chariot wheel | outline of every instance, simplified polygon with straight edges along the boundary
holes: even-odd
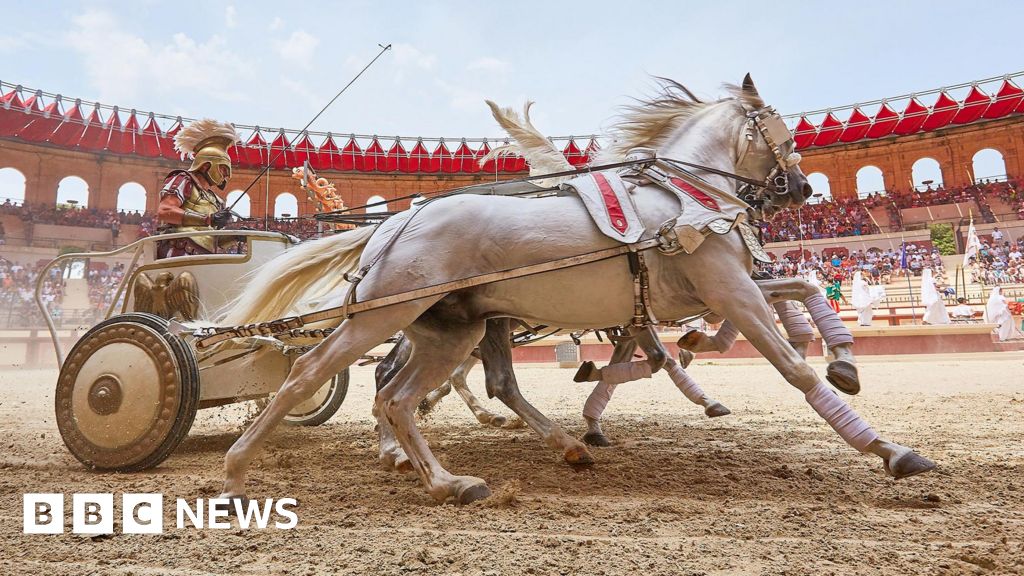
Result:
[[[140,471],[156,466],[168,457],[188,433],[198,409],[200,388],[198,367],[190,346],[168,331],[168,321],[152,314],[130,313],[115,316],[96,325],[75,344],[60,370],[55,396],[56,419],[61,436],[71,453],[88,468],[124,472]]]
[[[285,422],[292,425],[307,426],[316,426],[322,424],[331,418],[339,409],[346,397],[349,383],[349,369],[347,368],[326,383],[308,399],[297,406],[284,418]]]

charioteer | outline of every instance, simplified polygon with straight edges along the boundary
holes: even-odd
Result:
[[[175,150],[193,160],[188,170],[174,170],[167,175],[160,193],[159,207],[157,211],[158,233],[163,234],[221,229],[231,222],[232,214],[214,188],[224,190],[232,173],[231,162],[227,149],[240,139],[232,124],[203,119],[195,121],[175,135]],[[163,240],[158,243],[157,258],[218,253],[237,253],[241,247],[237,237],[196,235],[188,237]]]

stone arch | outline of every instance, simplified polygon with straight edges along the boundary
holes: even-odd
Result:
[[[0,204],[4,203],[8,200],[15,204],[23,204],[25,200],[26,190],[26,178],[20,170],[12,167],[7,167],[0,170]]]
[[[814,194],[808,203],[812,203],[827,202],[833,199],[829,180],[828,176],[821,172],[814,172],[806,176],[808,181],[812,187]]]
[[[873,165],[867,165],[860,168],[856,173],[857,189],[857,194],[858,198],[862,199],[873,193],[886,194],[884,175],[881,169]]]
[[[975,153],[972,159],[972,174],[975,182],[984,179],[1006,180],[1007,171],[1004,156],[1000,151],[993,148],[984,148]]]
[[[366,213],[380,213],[388,211],[388,204],[381,204],[377,206],[370,206],[364,209]],[[380,202],[385,202],[386,199],[383,196],[375,195],[370,197],[366,200],[365,204],[372,204]]]
[[[250,199],[248,194],[243,195],[243,190],[239,189],[231,191],[227,194],[225,204],[230,207],[241,195],[241,199],[237,203],[232,210],[239,215],[245,218],[251,217],[251,210]]]
[[[141,214],[146,212],[147,204],[147,192],[144,186],[136,182],[127,182],[120,187],[118,191],[116,208],[118,212],[123,211],[127,213],[138,212]]]
[[[286,192],[276,195],[274,202],[274,217],[278,218],[293,217],[298,217],[298,203],[296,198],[293,194]]]
[[[930,185],[933,189],[943,184],[943,174],[941,164],[936,160],[929,157],[922,157],[913,163],[912,168],[912,181],[915,188],[922,190]],[[927,180],[932,182],[928,185],[924,184]]]
[[[77,176],[68,176],[59,181],[58,186],[56,204],[57,206],[66,205],[73,205],[82,208],[88,207],[90,190],[87,182],[83,179]]]

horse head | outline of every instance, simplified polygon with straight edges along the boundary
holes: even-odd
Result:
[[[813,195],[813,189],[799,166],[801,155],[795,151],[795,139],[777,112],[763,101],[749,73],[739,87],[731,87],[735,100],[741,107],[746,118],[743,129],[741,147],[736,160],[736,173],[764,182],[763,206],[772,211],[801,206]]]
[[[660,89],[654,96],[627,107],[621,119],[613,129],[613,143],[598,159],[611,162],[623,159],[633,148],[654,148],[659,157],[679,159],[715,170],[711,171],[694,170],[708,179],[717,179],[722,190],[733,190],[737,196],[767,214],[802,205],[814,192],[799,167],[800,156],[795,150],[793,135],[775,110],[764,102],[748,73],[740,86],[726,85],[731,96],[715,102],[703,102],[680,83],[659,77]]]

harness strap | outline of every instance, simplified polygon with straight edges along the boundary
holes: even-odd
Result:
[[[485,284],[534,275],[555,270],[568,268],[605,260],[633,252],[638,252],[658,247],[660,243],[656,238],[629,245],[624,245],[527,266],[478,275],[359,302],[352,301],[340,306],[306,314],[253,325],[219,328],[204,328],[196,331],[196,349],[203,349],[228,339],[255,334],[266,336],[274,336],[312,323],[351,316],[358,313],[408,302]]]

